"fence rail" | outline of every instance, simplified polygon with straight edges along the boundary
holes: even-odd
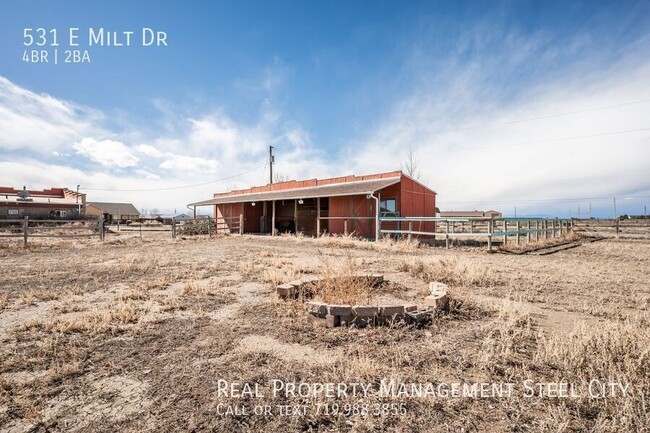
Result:
[[[413,235],[430,237],[434,239],[444,238],[447,249],[453,239],[465,238],[486,239],[490,251],[494,240],[500,238],[504,244],[508,244],[508,238],[514,238],[519,245],[523,236],[529,243],[534,236],[536,242],[542,236],[546,239],[550,237],[557,237],[569,232],[573,229],[573,221],[569,219],[527,218],[471,218],[419,217],[381,217],[379,220],[378,235],[391,235],[406,236],[410,240]],[[423,223],[427,224],[432,229],[422,228]],[[393,225],[391,228],[385,228],[387,224]],[[420,226],[414,228],[414,224]],[[406,224],[407,228],[402,227]]]
[[[225,217],[223,216],[214,218],[215,224],[215,230],[217,233],[221,231],[223,232],[243,234],[244,230],[244,215],[240,214],[239,216]]]
[[[104,230],[104,222],[103,218],[95,220],[30,220],[28,216],[22,219],[10,219],[0,220],[0,237],[6,237],[23,238],[24,245],[28,245],[28,239],[32,237],[66,238],[83,237],[99,237],[102,241],[105,235]],[[90,232],[88,233],[79,233],[79,231]]]
[[[622,236],[627,237],[650,236],[650,218],[618,218],[612,219],[603,219],[599,218],[581,219],[573,219],[574,225],[574,230],[578,232],[597,232],[601,235],[613,234],[618,237]]]

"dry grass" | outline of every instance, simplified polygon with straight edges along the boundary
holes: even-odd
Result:
[[[361,305],[367,305],[372,304],[375,292],[371,279],[360,277],[361,270],[357,262],[348,251],[344,256],[332,257],[321,256],[321,272],[320,270],[321,279],[314,289],[314,294],[315,298],[327,303],[334,304]]]
[[[79,314],[73,314],[68,317],[50,320],[36,319],[26,323],[21,330],[23,331],[36,330],[53,334],[68,334],[77,333],[92,336],[97,336],[105,333],[110,330],[114,331],[121,325],[127,325],[136,323],[148,312],[141,305],[130,300],[118,300],[101,309],[97,309],[89,311],[85,311]]]
[[[444,283],[453,286],[478,286],[489,287],[503,284],[503,277],[493,269],[476,263],[467,259],[454,257],[429,260],[412,258],[401,260],[398,265],[398,271],[406,272],[427,282],[436,281]]]
[[[7,293],[0,293],[0,312],[2,312],[9,304],[9,294]]]
[[[650,299],[650,242],[597,242],[550,256],[494,255],[475,250],[418,248],[391,241],[382,246],[351,239],[233,237],[178,240],[136,240],[123,238],[121,243],[42,243],[26,249],[0,248],[6,275],[0,283],[0,429],[25,431],[24,424],[34,424],[33,431],[143,431],[216,431],[401,432],[405,431],[592,432],[648,431],[649,323],[641,311]],[[293,382],[360,382],[376,384],[385,377],[412,382],[521,382],[529,378],[537,382],[571,381],[580,384],[593,378],[631,383],[636,393],[630,398],[589,399],[523,398],[520,393],[509,399],[398,398],[407,405],[405,416],[336,416],[311,413],[286,417],[244,417],[215,415],[215,403],[250,404],[246,399],[215,399],[215,379],[266,384],[273,378]],[[335,277],[380,273],[406,289],[389,293],[407,300],[421,299],[422,281],[437,280],[452,285],[452,310],[425,329],[392,327],[327,329],[312,325],[301,304],[275,300],[268,284],[288,281],[306,273]],[[384,292],[366,286],[331,294],[337,302],[359,303]],[[294,397],[273,399],[268,392],[258,403],[301,405],[323,400]],[[590,319],[580,326],[548,327],[543,323],[568,316]],[[332,400],[328,403],[391,403],[393,399],[367,398]],[[498,303],[484,299],[504,295],[525,301]],[[242,350],[242,341],[260,341],[267,346]],[[111,388],[103,386],[117,378],[129,378]],[[143,384],[136,393],[128,383]],[[598,316],[576,315],[573,309]]]
[[[533,360],[539,367],[550,369],[549,374],[552,378],[574,384],[582,391],[580,397],[569,401],[569,404],[555,408],[556,412],[555,416],[565,425],[572,426],[574,430],[589,429],[595,432],[630,431],[649,431],[650,413],[646,405],[650,398],[650,349],[647,344],[650,338],[650,324],[647,316],[638,316],[623,322],[610,322],[596,328],[584,322],[567,334],[550,336],[541,338]],[[619,387],[604,389],[600,387],[603,382],[617,383],[627,387],[625,396]],[[576,420],[576,414],[585,414],[586,418]],[[602,398],[604,390],[608,393],[609,398]],[[617,392],[616,396],[612,396],[611,391]]]
[[[337,248],[350,249],[350,248],[381,251],[386,251],[406,253],[412,253],[422,246],[417,239],[407,240],[409,239],[401,239],[397,240],[387,236],[376,242],[367,239],[354,236],[354,234],[344,235],[337,235],[325,234],[315,240],[324,246],[332,248]]]
[[[510,242],[506,245],[502,244],[498,246],[498,251],[513,252],[519,252],[530,251],[562,244],[577,241],[581,239],[580,235],[572,231],[556,238],[550,237],[546,239],[531,240],[531,242],[523,242],[518,245],[515,243]]]

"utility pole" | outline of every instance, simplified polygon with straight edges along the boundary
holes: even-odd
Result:
[[[273,146],[269,146],[269,157],[270,177],[270,184],[273,184],[273,167],[274,161],[273,150]]]

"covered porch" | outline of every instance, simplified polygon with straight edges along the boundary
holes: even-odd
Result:
[[[327,185],[309,188],[300,188],[236,195],[226,195],[202,202],[190,204],[195,210],[200,206],[213,206],[217,231],[237,233],[277,235],[282,233],[301,234],[309,236],[319,236],[326,233],[347,235],[353,233],[357,236],[372,239],[378,239],[378,220],[384,207],[390,207],[390,203],[395,203],[398,195],[400,178],[389,178]]]

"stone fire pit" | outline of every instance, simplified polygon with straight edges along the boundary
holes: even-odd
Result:
[[[403,323],[417,325],[424,324],[432,318],[434,312],[447,310],[449,305],[448,289],[445,284],[432,281],[429,285],[429,294],[420,306],[411,303],[384,305],[362,305],[330,304],[311,300],[314,294],[313,290],[321,280],[317,278],[305,278],[276,286],[276,291],[279,297],[285,301],[298,300],[303,300],[307,312],[312,320],[323,324],[328,327],[348,326],[352,325],[362,328],[368,326],[383,326],[395,323]],[[361,275],[354,277],[366,280],[371,286],[376,287],[385,281],[383,275]]]

